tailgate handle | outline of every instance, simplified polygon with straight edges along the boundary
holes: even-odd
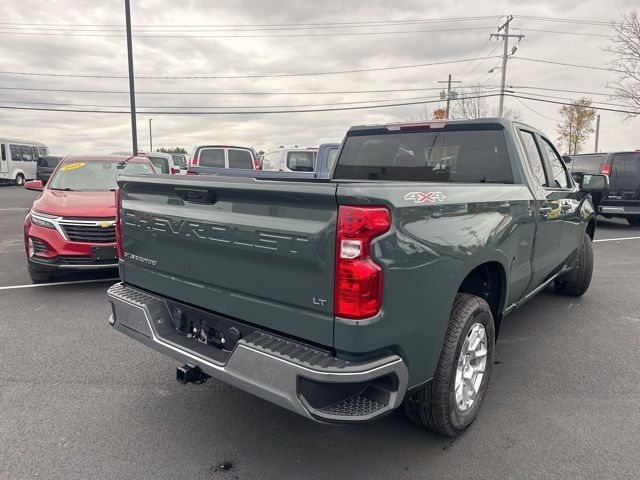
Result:
[[[175,188],[176,195],[184,201],[186,202],[202,204],[215,204],[217,200],[216,196],[206,189],[182,188]]]

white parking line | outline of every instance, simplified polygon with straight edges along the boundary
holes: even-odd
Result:
[[[20,250],[8,250],[0,251],[0,254],[5,253],[21,253],[25,251],[22,249]]]
[[[106,279],[100,279],[84,280],[76,281],[56,282],[48,283],[28,284],[22,285],[4,286],[0,287],[0,290],[7,290],[27,288],[43,287],[74,284],[93,283],[118,281],[120,278],[110,278]]]
[[[13,208],[0,208],[0,211],[25,211],[29,210],[29,207],[17,207]]]
[[[633,237],[626,237],[614,238],[610,238],[594,240],[593,243],[600,242],[622,241],[629,240],[636,240],[640,239],[640,236],[637,236]]]

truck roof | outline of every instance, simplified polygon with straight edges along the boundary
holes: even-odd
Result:
[[[516,122],[506,118],[498,117],[490,118],[466,119],[436,119],[427,121],[409,122],[398,122],[386,124],[360,125],[350,127],[347,133],[356,132],[383,130],[390,131],[406,127],[429,126],[429,125],[441,127],[447,125],[458,125],[462,126],[467,125],[471,126],[476,125],[500,125],[504,128],[508,128],[514,125],[522,126],[529,130],[539,131],[536,128],[520,122]]]

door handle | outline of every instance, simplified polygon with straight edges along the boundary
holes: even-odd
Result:
[[[544,216],[545,216],[551,212],[553,210],[552,207],[547,206],[545,207],[540,207],[539,209],[539,213]]]

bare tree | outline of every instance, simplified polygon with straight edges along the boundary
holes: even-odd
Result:
[[[581,150],[584,143],[588,137],[594,130],[592,125],[596,115],[596,110],[590,107],[592,103],[591,99],[585,97],[574,101],[572,105],[565,105],[561,107],[560,114],[563,120],[558,126],[557,129],[559,135],[558,140],[560,145],[569,155],[578,154]]]
[[[614,93],[613,97],[624,102],[628,105],[626,116],[630,118],[640,115],[640,16],[637,9],[626,14],[622,14],[619,22],[612,22],[612,26],[616,33],[615,38],[606,50],[614,57],[611,64],[621,73],[616,81],[606,84]]]
[[[487,92],[480,88],[465,92],[456,100],[452,110],[455,118],[473,119],[477,118],[498,117],[498,110],[497,106],[489,102],[486,96]],[[519,111],[510,107],[505,107],[503,111],[503,117],[515,120],[521,120],[521,115]]]

